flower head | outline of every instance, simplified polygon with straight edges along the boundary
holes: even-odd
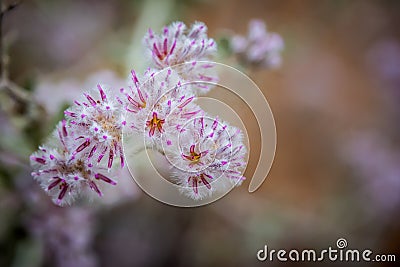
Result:
[[[85,93],[83,98],[79,101],[75,101],[72,107],[64,112],[71,126],[71,130],[76,138],[71,147],[75,147],[74,154],[83,153],[89,162],[94,161],[100,163],[104,158],[108,158],[107,163],[108,168],[111,169],[115,157],[119,157],[121,166],[124,167],[124,159],[121,140],[122,136],[122,128],[126,123],[124,115],[122,111],[122,107],[115,97],[108,91],[98,84],[97,89],[97,93],[93,90],[88,93]]]
[[[170,25],[165,27],[160,35],[155,34],[151,28],[144,37],[144,44],[151,54],[152,62],[155,68],[160,69],[170,66],[192,61],[205,60],[215,53],[216,47],[215,41],[207,36],[207,26],[201,22],[194,23],[190,29],[187,29],[185,24],[182,22],[175,22]]]
[[[166,155],[175,168],[174,175],[174,179],[181,187],[181,191],[186,195],[194,199],[201,199],[208,196],[217,191],[222,191],[232,186],[240,184],[245,179],[242,174],[246,165],[245,157],[246,153],[246,149],[242,141],[242,136],[239,129],[233,127],[221,122],[218,118],[213,119],[203,116],[201,116],[189,121],[180,131],[173,140],[170,145],[165,145]]]
[[[210,59],[216,53],[216,45],[215,41],[207,36],[207,26],[201,22],[195,22],[189,30],[183,22],[175,22],[164,28],[160,35],[155,34],[151,28],[144,38],[144,44],[150,54],[152,67],[160,70],[170,66],[179,65],[175,67],[184,80],[192,82],[203,82],[198,84],[197,90],[203,93],[208,91],[211,87],[210,82],[215,82],[218,80],[212,68],[213,64],[206,62],[202,62]]]
[[[74,150],[70,149],[67,144],[74,138],[69,131],[65,121],[61,121],[54,132],[53,137],[48,143],[40,147],[39,150],[32,154],[30,158],[31,164],[34,169],[32,173],[34,179],[38,181],[41,186],[52,198],[54,203],[61,206],[69,204],[83,192],[87,193],[88,189],[97,193],[100,197],[102,194],[98,184],[101,181],[113,185],[117,183],[107,176],[105,169],[87,162],[81,155],[77,155]]]
[[[170,69],[160,72],[148,71],[143,79],[138,79],[133,71],[132,74],[133,86],[129,86],[129,90],[121,89],[123,96],[121,101],[127,111],[127,125],[126,134],[136,134],[145,139],[146,145],[156,146],[156,148],[161,148],[160,139],[163,133],[173,132],[177,132],[186,120],[200,113],[201,109],[193,103],[194,97],[190,85],[182,85],[179,75]]]

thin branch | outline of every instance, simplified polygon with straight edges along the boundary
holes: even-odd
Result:
[[[6,56],[3,40],[3,19],[6,14],[10,11],[16,8],[22,1],[17,1],[12,3],[5,6],[3,6],[3,4],[2,0],[0,0],[0,6],[1,10],[0,15],[0,79],[5,81],[8,77],[7,69],[8,61],[7,54]]]
[[[0,15],[0,91],[5,90],[12,99],[19,104],[24,105],[32,102],[32,99],[27,91],[11,81],[10,80],[8,75],[9,57],[7,53],[7,50],[4,43],[3,28],[3,20],[5,15],[9,12],[14,9],[22,3],[22,1],[16,1],[7,5],[3,5],[2,0],[0,0],[0,6],[1,10]]]
[[[2,6],[1,12],[1,16],[2,16],[9,11],[10,11],[15,8],[19,5],[20,5],[22,1],[17,1],[15,2],[10,4],[3,9],[3,8]]]

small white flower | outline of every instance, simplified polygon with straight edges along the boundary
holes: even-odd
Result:
[[[84,153],[87,157],[87,162],[95,161],[99,164],[103,158],[107,158],[107,165],[110,170],[116,157],[120,157],[121,168],[124,166],[124,159],[121,140],[122,136],[122,129],[126,123],[124,115],[122,111],[122,105],[118,102],[116,97],[108,90],[104,89],[101,85],[97,86],[98,91],[96,95],[93,89],[90,93],[85,93],[81,100],[75,101],[72,107],[65,111],[65,117],[69,120],[70,128],[76,138],[73,142],[68,145],[75,148],[75,154]]]
[[[202,116],[191,120],[180,130],[179,134],[164,137],[165,143],[169,139],[173,139],[170,145],[164,145],[167,157],[175,168],[174,175],[174,179],[177,184],[181,185],[181,191],[186,195],[196,200],[211,196],[212,192],[223,191],[233,186],[240,185],[244,178],[242,174],[246,165],[246,148],[242,141],[242,136],[239,129],[233,127],[221,122],[218,118],[212,119]]]
[[[71,204],[79,195],[87,195],[88,191],[93,191],[101,197],[102,194],[98,185],[99,180],[100,181],[113,185],[117,183],[106,174],[106,169],[89,163],[82,157],[74,153],[68,146],[69,140],[74,138],[68,130],[65,120],[59,123],[53,134],[53,138],[46,144],[40,147],[39,150],[32,154],[30,158],[31,164],[34,169],[32,173],[34,179],[38,181],[42,188],[51,196],[54,203],[61,206]]]
[[[194,23],[190,29],[186,30],[186,25],[182,22],[174,22],[169,26],[164,28],[162,34],[156,35],[151,28],[145,36],[143,41],[151,56],[153,65],[158,69],[162,69],[166,67],[192,61],[203,60],[207,59],[216,52],[216,46],[215,41],[207,36],[207,26],[201,22]]]
[[[174,22],[169,26],[164,28],[162,34],[157,35],[150,29],[144,38],[143,42],[147,50],[150,55],[152,67],[160,70],[170,66],[178,65],[175,68],[184,80],[192,82],[203,82],[197,84],[196,88],[199,93],[205,93],[213,86],[209,83],[216,83],[218,79],[213,69],[213,64],[206,62],[201,62],[211,59],[216,51],[216,45],[215,41],[207,36],[207,26],[201,22],[195,22],[188,30],[183,22]],[[187,63],[183,65],[180,64]]]
[[[157,149],[161,148],[160,140],[163,133],[174,132],[178,132],[180,128],[190,118],[201,112],[201,110],[197,105],[193,104],[194,95],[189,85],[181,85],[180,77],[170,69],[158,73],[148,70],[141,83],[133,71],[132,74],[133,86],[129,87],[129,90],[122,89],[121,91],[124,95],[122,101],[127,111],[127,134],[134,134],[138,136],[139,146],[143,144],[144,139],[147,146],[151,146]]]

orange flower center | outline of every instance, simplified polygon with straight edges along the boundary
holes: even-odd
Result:
[[[158,118],[156,112],[153,112],[152,119],[147,121],[146,124],[146,126],[150,128],[149,131],[149,135],[150,137],[154,135],[156,128],[161,134],[163,131],[162,125],[166,122],[164,121],[166,120]]]

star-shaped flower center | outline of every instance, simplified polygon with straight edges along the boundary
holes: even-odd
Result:
[[[146,126],[150,128],[149,131],[149,135],[150,137],[154,135],[156,128],[161,134],[163,131],[162,125],[166,122],[164,121],[166,120],[158,118],[158,116],[156,112],[153,112],[152,119],[147,121],[146,124]]]

